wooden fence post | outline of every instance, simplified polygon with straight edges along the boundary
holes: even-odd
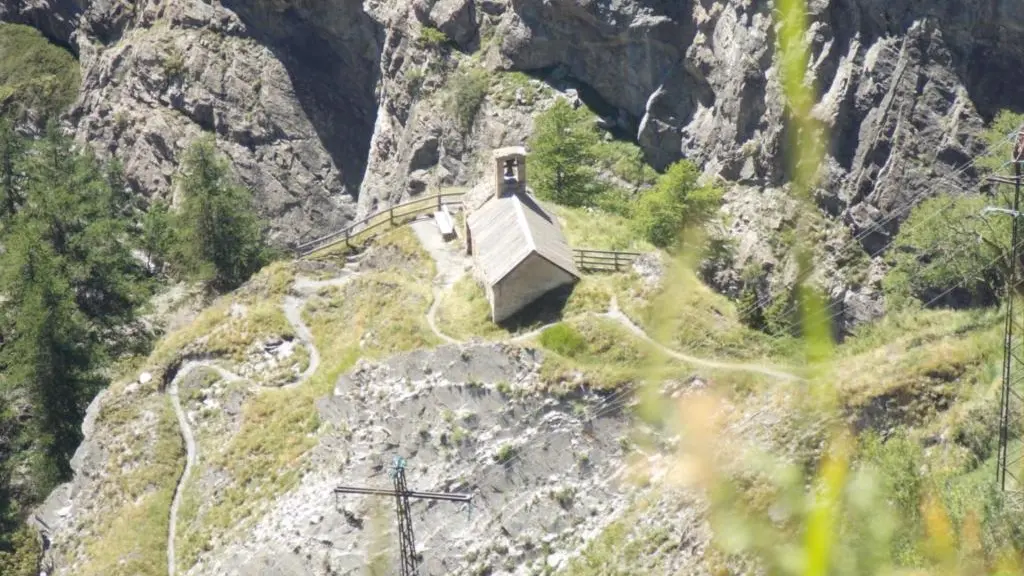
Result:
[[[389,207],[389,221],[392,226],[394,226],[394,207],[393,205]]]
[[[619,272],[619,255],[617,251],[615,251],[614,253],[613,251],[614,259],[614,268],[615,272]]]

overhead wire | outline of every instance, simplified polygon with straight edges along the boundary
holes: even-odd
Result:
[[[880,229],[903,213],[914,207],[914,201],[929,195],[931,191],[936,189],[942,182],[938,182],[922,192],[918,194],[901,208],[889,214],[886,219],[876,223],[852,238],[834,251],[840,253],[854,245],[874,231]],[[967,163],[951,173],[958,176],[973,166],[993,149],[1011,141],[1016,137],[1018,131],[1013,131],[1007,135],[1005,139],[986,146],[985,150],[976,155]],[[773,298],[769,293],[752,303],[737,310],[737,315],[741,318],[772,302]],[[953,196],[948,203],[925,219],[907,230],[912,231],[926,225],[940,214],[951,208],[958,198]],[[842,302],[831,302],[826,308],[833,320],[843,313]],[[890,242],[869,254],[868,258],[874,258],[890,247],[895,240],[895,237]],[[792,331],[801,320],[795,319],[781,326],[784,331]],[[968,193],[973,192],[983,186],[985,182],[979,181],[965,191]],[[1007,162],[999,166],[1001,170],[1013,162]],[[711,338],[707,338],[700,344],[706,344],[710,342]],[[810,277],[798,278],[798,282],[805,281]],[[946,175],[943,180],[949,179],[951,175]],[[839,307],[838,311],[833,313],[833,309]]]
[[[960,176],[975,165],[993,149],[1003,144],[1011,142],[1018,132],[1014,131],[1003,140],[987,145],[983,151],[973,156],[971,160],[949,174],[945,175],[937,182],[916,195],[905,203],[902,207],[889,213],[886,218],[869,226],[838,247],[835,252],[840,253],[855,245],[872,233],[884,230],[884,227],[915,206],[916,201],[928,196],[941,185],[946,183],[953,177]],[[772,302],[772,298],[769,294],[762,298],[738,311],[741,317]],[[890,247],[895,238],[868,255],[870,258],[874,258]],[[917,224],[921,226],[940,212],[947,210],[954,204],[957,198],[953,198],[946,206],[924,222]],[[967,190],[972,191],[981,187],[985,182],[979,181]],[[806,281],[808,277],[798,278],[797,283]],[[1001,167],[1005,166],[1010,163],[1006,163]]]

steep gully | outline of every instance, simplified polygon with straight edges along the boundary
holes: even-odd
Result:
[[[244,379],[208,360],[186,362],[179,370],[168,387],[168,395],[175,411],[186,449],[186,466],[177,483],[171,507],[167,545],[168,576],[177,576],[175,544],[178,512],[184,489],[198,460],[198,451],[193,430],[180,401],[179,382],[194,370],[201,368],[213,369],[224,380],[235,381]],[[444,243],[431,222],[422,220],[413,224],[413,229],[425,249],[435,261],[437,272],[433,285],[433,301],[426,315],[427,324],[438,338],[449,344],[458,344],[463,342],[444,333],[437,327],[436,314],[442,294],[464,275],[468,264],[468,259],[456,253]],[[288,389],[300,386],[315,374],[320,364],[320,355],[315,345],[311,331],[301,318],[301,312],[308,298],[324,287],[345,285],[357,273],[348,265],[337,278],[317,281],[297,276],[282,304],[283,311],[296,336],[309,350],[309,365],[294,381],[282,387]],[[595,315],[612,319],[622,324],[640,339],[669,356],[691,364],[715,369],[755,373],[782,380],[800,380],[797,375],[764,365],[743,363],[734,363],[702,358],[675,351],[657,342],[623,313],[613,296],[609,311]],[[512,343],[520,343],[536,337],[553,323],[509,339]]]

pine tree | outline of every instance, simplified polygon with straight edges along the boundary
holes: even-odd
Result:
[[[153,202],[149,209],[142,218],[142,230],[141,247],[147,258],[147,269],[152,274],[162,274],[166,259],[171,252],[174,235],[171,213],[166,202],[158,200]]]
[[[24,145],[23,140],[14,130],[10,122],[0,116],[0,217],[7,219],[14,215],[22,200],[20,190],[20,179],[18,173],[18,168],[24,153]]]
[[[75,152],[71,142],[52,126],[46,136],[38,145],[29,165],[25,204],[17,219],[41,225],[42,241],[49,245],[60,259],[62,270],[73,290],[78,308],[95,324],[108,328],[127,322],[144,294],[140,284],[142,274],[138,263],[133,259],[130,250],[127,220],[111,212],[114,205],[107,175],[91,152]]]
[[[40,446],[34,464],[38,495],[43,495],[57,483],[70,476],[70,458],[81,439],[79,428],[86,403],[98,389],[100,383],[95,370],[97,352],[92,343],[86,318],[76,307],[74,291],[62,273],[62,260],[45,239],[45,228],[34,222],[21,222],[6,240],[6,250],[0,263],[3,278],[0,284],[7,299],[3,304],[5,335],[11,335],[2,350],[8,380],[11,384],[28,392],[33,410],[33,431],[36,444]]]
[[[532,164],[530,180],[540,196],[561,204],[579,206],[591,204],[600,190],[593,166],[596,161],[593,151],[599,140],[595,126],[585,108],[575,109],[565,99],[557,99],[552,107],[537,117],[534,132],[530,140]]]
[[[204,139],[195,143],[185,155],[181,184],[185,199],[181,215],[182,247],[183,252],[181,262],[199,277],[210,280],[215,288],[223,290],[234,288],[246,280],[264,264],[267,257],[263,235],[263,226],[254,209],[251,192],[232,181],[225,161],[218,157],[212,139]]]

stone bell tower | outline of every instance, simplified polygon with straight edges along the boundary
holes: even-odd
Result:
[[[496,197],[501,198],[513,194],[526,194],[526,153],[525,148],[518,146],[502,148],[495,150],[492,155],[494,161]]]

